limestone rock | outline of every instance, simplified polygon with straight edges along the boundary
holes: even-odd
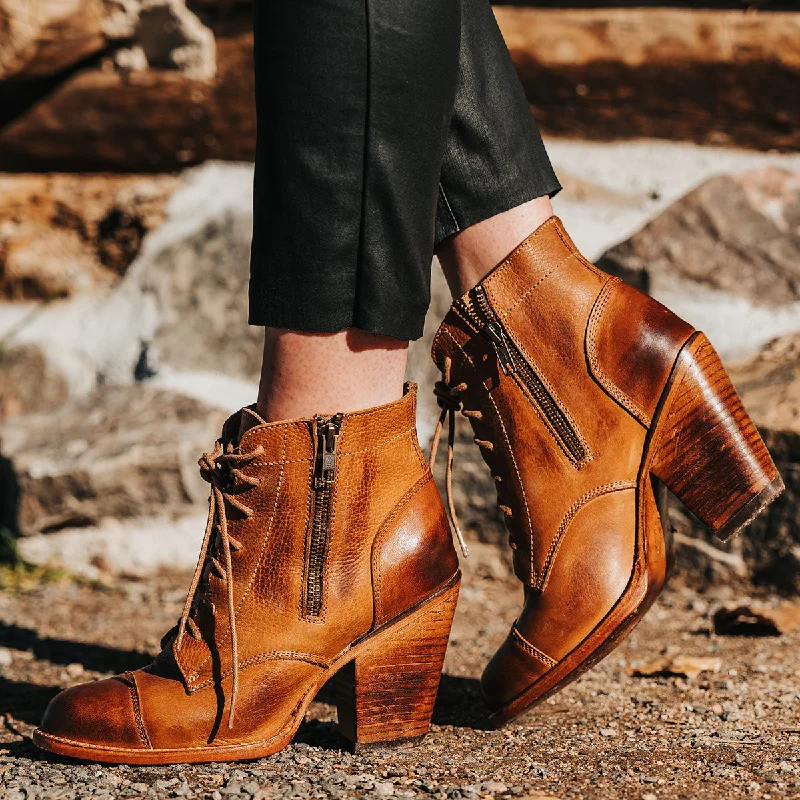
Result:
[[[160,316],[159,326],[150,344],[156,363],[185,371],[218,371],[231,375],[254,378],[259,374],[264,330],[247,324],[250,241],[252,233],[252,215],[227,210],[217,219],[207,221],[203,226],[142,261],[133,277],[142,291],[154,297]]]
[[[201,506],[207,496],[207,485],[200,479],[196,463],[202,452],[211,450],[227,412],[211,408],[198,401],[141,384],[129,387],[103,387],[86,396],[66,402],[57,411],[20,417],[0,426],[0,454],[11,463],[19,492],[18,529],[23,535],[97,523],[106,518],[122,519],[149,514],[182,514]]]
[[[599,266],[650,293],[678,314],[705,331],[724,359],[732,362],[754,356],[770,339],[800,329],[800,174],[770,166],[739,174],[714,176],[672,204],[628,240],[608,250],[598,261]]]
[[[697,285],[744,297],[755,302],[777,306],[800,299],[800,175],[773,167],[767,167],[735,176],[724,175],[710,179],[670,207],[631,238],[608,251],[599,262],[599,266],[656,295],[662,290],[683,282],[687,291]]]
[[[138,254],[144,235],[163,223],[165,204],[181,179],[169,175],[146,177],[57,175],[0,175],[0,297],[7,299],[50,299],[70,296],[79,291],[115,283]]]

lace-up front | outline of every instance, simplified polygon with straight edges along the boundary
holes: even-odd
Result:
[[[448,512],[463,553],[466,558],[469,552],[457,519],[452,488],[452,478],[455,437],[455,416],[457,412],[474,422],[483,421],[483,412],[477,409],[469,409],[464,407],[462,396],[468,389],[468,384],[463,382],[450,386],[452,359],[447,356],[444,361],[443,380],[437,382],[434,387],[434,393],[442,410],[433,435],[429,459],[433,467],[444,423],[448,419],[448,450],[446,466],[446,489]],[[504,500],[501,488],[502,479],[493,468],[492,473],[497,493],[499,506],[507,522],[513,515],[512,509]],[[476,437],[474,441],[480,447],[485,459],[494,451],[493,441]],[[509,542],[512,549],[517,550],[517,545],[510,531]]]
[[[260,480],[245,474],[240,470],[264,452],[261,446],[248,453],[237,453],[230,442],[223,451],[223,440],[217,440],[213,453],[204,453],[199,462],[201,477],[211,484],[208,519],[199,557],[178,627],[176,647],[180,649],[186,630],[194,638],[200,638],[200,630],[192,617],[197,602],[208,601],[201,592],[198,597],[197,589],[211,570],[226,583],[232,662],[232,691],[228,727],[233,727],[239,679],[238,646],[234,598],[232,552],[242,550],[243,544],[229,534],[226,503],[250,519],[254,511],[246,505],[232,492],[241,485],[257,486]],[[218,554],[224,558],[224,564],[219,561]]]

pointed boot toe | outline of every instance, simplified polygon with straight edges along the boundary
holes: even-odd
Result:
[[[34,742],[42,748],[66,755],[92,760],[94,748],[119,750],[121,761],[126,751],[143,749],[148,746],[139,710],[135,680],[130,673],[66,689],[53,698],[46,709],[40,728],[34,733]]]

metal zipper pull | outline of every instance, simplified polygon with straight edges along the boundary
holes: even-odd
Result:
[[[314,489],[320,489],[326,487],[333,481],[335,474],[338,444],[343,414],[338,414],[328,419],[317,419],[317,456],[315,468]]]
[[[516,365],[507,340],[502,330],[492,322],[489,322],[483,327],[482,332],[491,344],[502,370],[505,375],[512,375],[516,370]]]

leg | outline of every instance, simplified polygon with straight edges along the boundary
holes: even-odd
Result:
[[[312,415],[326,409],[348,411],[388,402],[402,396],[407,340],[420,337],[429,300],[430,267],[439,176],[456,86],[460,35],[459,0],[430,4],[413,1],[357,0],[309,1],[279,0],[255,5],[258,132],[250,323],[267,326],[258,410],[270,420]]]
[[[389,336],[378,336],[353,328],[335,334],[317,334],[266,327],[264,352],[257,410],[262,419],[274,421],[368,408],[391,402],[403,396],[408,342]]]
[[[553,215],[549,198],[560,189],[509,54],[487,0],[462,0],[462,33],[459,82],[449,136],[442,167],[436,235],[438,256],[454,297],[459,297],[472,287],[537,226]]]

